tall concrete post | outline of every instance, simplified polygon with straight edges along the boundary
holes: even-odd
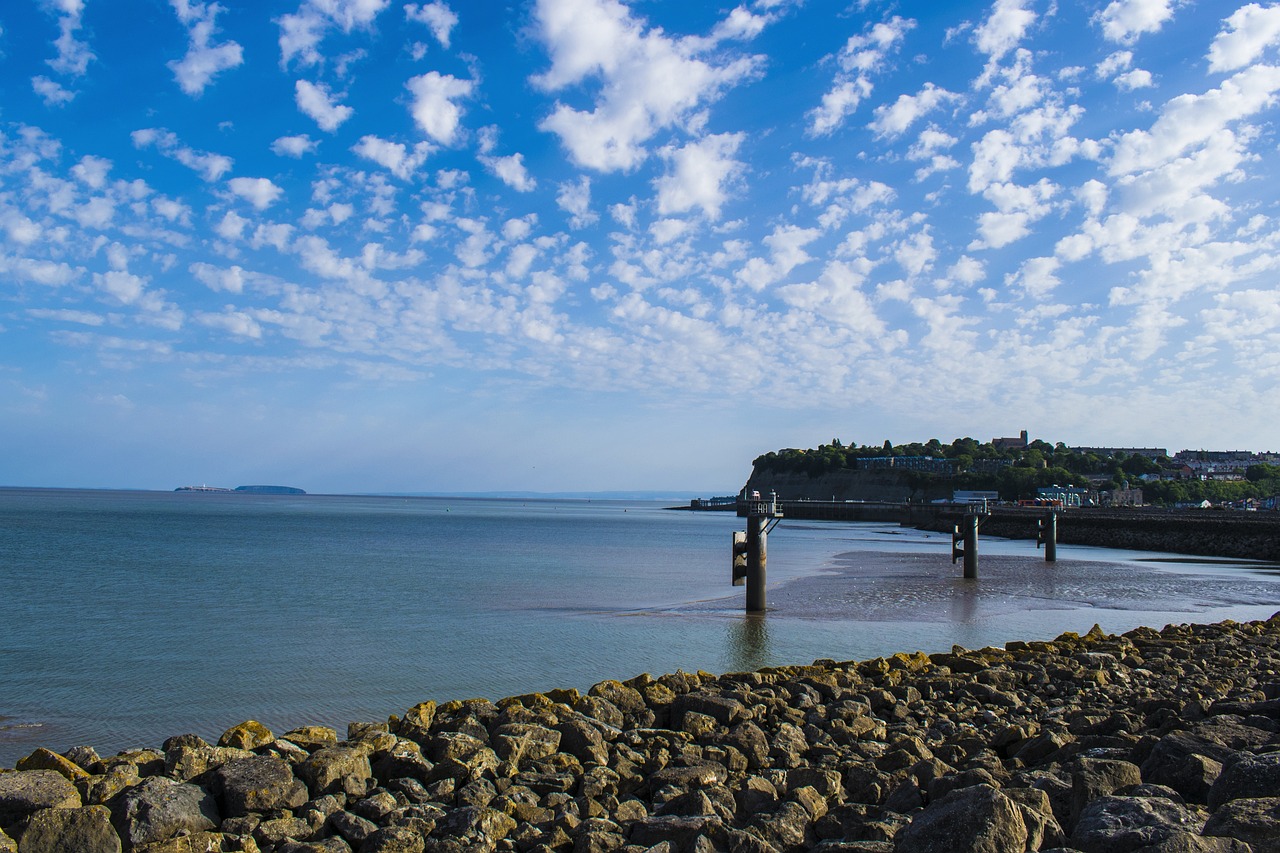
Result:
[[[1045,558],[1046,562],[1056,562],[1057,526],[1057,512],[1052,510],[1048,512],[1044,521],[1044,532]]]
[[[965,579],[978,579],[978,536],[979,516],[975,513],[971,513],[966,516],[964,536],[963,575]]]
[[[771,494],[769,498],[763,500],[756,492],[748,498],[745,494],[739,498],[738,515],[746,518],[746,533],[735,532],[733,539],[733,584],[746,586],[745,607],[747,613],[763,613],[766,609],[766,589],[767,535],[769,530],[782,516],[776,494]]]
[[[747,560],[746,583],[746,601],[745,608],[748,613],[760,613],[766,611],[766,567],[767,535],[766,526],[768,519],[763,516],[749,516],[747,520]]]

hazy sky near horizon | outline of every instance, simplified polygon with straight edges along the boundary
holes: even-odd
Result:
[[[688,489],[730,493],[744,482],[754,456],[780,447],[1017,435],[1075,444],[1280,449],[1275,404],[1280,357],[1277,94],[1280,90],[1280,4],[1191,0],[996,0],[992,2],[757,0],[721,4],[603,0],[266,0],[250,3],[170,0],[13,0],[0,7],[0,433],[6,446],[0,485],[168,488],[184,484],[284,483],[315,491]]]

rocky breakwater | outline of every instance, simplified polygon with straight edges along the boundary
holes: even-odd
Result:
[[[0,776],[0,851],[187,853],[217,851],[459,853],[463,851],[727,853],[785,853],[813,849],[835,853],[1076,850],[1091,853],[1219,851],[1280,852],[1280,614],[1265,622],[1141,628],[1121,636],[1090,633],[994,648],[787,667],[719,676],[681,673],[598,683],[584,696],[573,690],[487,701],[424,703],[386,722],[351,724],[343,741],[332,728],[306,727],[276,735],[253,721],[233,727],[213,746],[193,735],[172,738],[159,750],[137,750],[105,758],[85,747],[58,754],[40,749]]]

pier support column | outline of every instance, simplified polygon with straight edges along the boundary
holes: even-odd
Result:
[[[746,542],[747,549],[746,586],[746,599],[745,608],[748,613],[763,613],[766,609],[766,585],[767,519],[762,516],[752,516],[747,519]]]
[[[1044,550],[1044,562],[1057,562],[1057,511],[1049,510],[1039,524],[1039,537],[1036,541],[1037,549],[1043,542]]]
[[[745,585],[745,609],[747,613],[764,613],[766,609],[766,592],[767,534],[778,522],[782,516],[776,494],[771,494],[768,499],[761,499],[757,492],[748,499],[745,495],[739,499],[738,515],[746,518],[746,532],[733,532],[733,585]]]
[[[968,579],[978,579],[978,528],[981,514],[971,509],[966,515],[962,525],[955,525],[953,535],[953,565],[958,559],[963,559],[963,578]]]

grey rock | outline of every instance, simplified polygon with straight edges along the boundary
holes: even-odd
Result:
[[[327,823],[332,830],[352,845],[358,847],[361,843],[378,829],[378,825],[371,821],[342,809],[328,816]]]
[[[276,848],[276,853],[353,853],[353,848],[341,838],[334,837],[304,842],[292,841],[285,841]]]
[[[631,824],[628,833],[629,843],[648,848],[666,842],[679,852],[692,850],[695,839],[701,836],[714,836],[723,834],[723,824],[718,818],[708,817],[663,816],[652,816]]]
[[[21,837],[18,848],[21,853],[120,853],[122,849],[121,839],[112,825],[110,811],[104,806],[92,805],[87,807],[42,809],[32,815]]]
[[[499,726],[491,735],[490,741],[492,748],[500,760],[517,764],[525,760],[532,761],[547,757],[558,751],[561,738],[560,732],[543,726],[518,723]]]
[[[1280,853],[1280,797],[1261,798],[1239,798],[1226,803],[1209,818],[1203,829],[1203,835],[1234,838],[1252,845],[1254,853]]]
[[[221,816],[213,797],[207,790],[194,784],[182,783],[163,777],[151,777],[117,796],[109,804],[115,828],[122,840],[130,847],[166,840],[176,836],[217,829],[221,822]]]
[[[1170,841],[1180,834],[1198,834],[1202,823],[1185,807],[1166,799],[1112,796],[1103,796],[1089,803],[1081,813],[1071,837],[1072,845],[1085,853],[1123,853]]]
[[[361,748],[337,745],[318,750],[295,768],[296,775],[305,782],[312,796],[317,797],[327,794],[341,793],[355,797],[364,796],[372,786],[372,770],[367,753]]]
[[[402,826],[387,826],[368,837],[360,847],[360,853],[423,853],[426,846],[421,836],[412,830]]]
[[[1141,767],[1143,781],[1167,786],[1175,790],[1188,802],[1203,804],[1207,802],[1209,790],[1222,770],[1222,762],[1232,755],[1230,749],[1187,732],[1172,732],[1158,741]]]
[[[894,837],[895,849],[901,853],[951,853],[955,851],[971,851],[975,853],[1023,853],[1027,848],[1028,831],[1018,804],[990,785],[978,785],[952,791],[920,812]]]
[[[1228,763],[1209,791],[1208,804],[1213,812],[1229,801],[1241,798],[1255,798],[1280,796],[1280,751],[1261,755],[1244,755],[1232,763]]]
[[[233,816],[299,807],[308,801],[307,786],[295,777],[289,765],[281,759],[269,756],[257,756],[231,761],[216,769],[210,777],[210,787],[220,803],[223,814]]]
[[[39,810],[53,808],[79,808],[83,803],[75,785],[60,773],[52,770],[32,770],[0,774],[0,828],[11,827]]]
[[[1085,806],[1098,797],[1111,794],[1121,789],[1142,783],[1141,769],[1131,762],[1102,759],[1080,758],[1077,769],[1072,773],[1072,801],[1071,816],[1067,830],[1071,831]]]

